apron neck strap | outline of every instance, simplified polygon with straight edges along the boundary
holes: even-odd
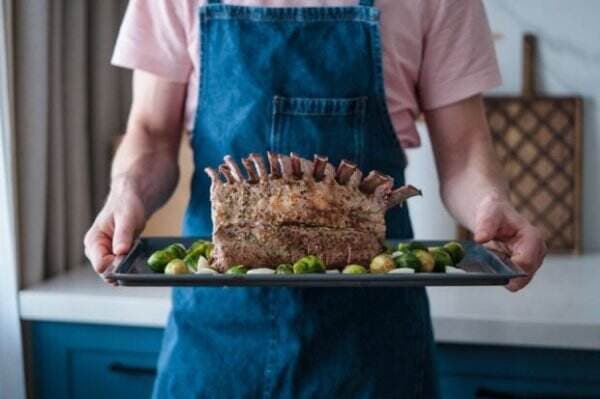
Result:
[[[221,4],[222,2],[222,0],[207,0],[207,4]]]
[[[360,6],[373,7],[374,5],[374,0],[360,0],[359,3]]]

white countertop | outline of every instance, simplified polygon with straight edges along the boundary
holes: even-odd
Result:
[[[436,341],[451,343],[533,346],[543,347],[600,350],[600,254],[580,256],[553,256],[549,258],[532,283],[523,291],[513,294],[500,287],[440,287],[428,288]],[[111,324],[150,327],[163,327],[170,307],[170,288],[156,288],[113,287],[103,283],[89,267],[83,267],[67,274],[21,291],[20,298],[21,317],[25,320],[39,320]]]

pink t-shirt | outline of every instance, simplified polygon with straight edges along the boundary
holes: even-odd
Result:
[[[501,81],[491,34],[483,6],[480,0],[376,0],[375,4],[381,11],[384,74],[387,103],[398,138],[404,147],[417,147],[420,142],[414,122],[419,113],[453,103],[497,86]],[[167,79],[188,84],[185,118],[187,130],[193,128],[196,107],[199,65],[198,7],[205,4],[206,0],[130,0],[121,28],[112,59],[114,65],[146,71]],[[231,0],[225,3],[253,6],[345,6],[358,4],[357,0]]]

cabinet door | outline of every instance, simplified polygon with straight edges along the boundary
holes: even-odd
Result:
[[[67,323],[34,322],[32,326],[33,347],[34,393],[35,398],[84,398],[88,399],[103,398],[117,399],[124,398],[147,398],[151,394],[162,334],[162,329],[138,328]]]
[[[600,352],[514,347],[500,347],[469,345],[445,345],[438,345],[438,361],[441,393],[444,399],[566,399],[600,399]]]

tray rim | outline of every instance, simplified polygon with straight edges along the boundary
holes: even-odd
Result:
[[[269,274],[261,275],[234,275],[220,274],[216,275],[194,274],[175,276],[167,276],[157,273],[129,273],[133,258],[138,254],[147,239],[154,239],[179,241],[184,240],[211,239],[209,237],[183,236],[149,236],[138,238],[127,255],[115,258],[113,265],[105,277],[116,282],[119,286],[162,286],[237,287],[262,286],[279,287],[283,286],[306,287],[351,287],[372,286],[376,287],[395,286],[465,286],[504,285],[514,278],[528,276],[520,268],[508,259],[503,259],[493,250],[485,248],[500,263],[513,272],[472,272],[456,274],[438,273],[376,274],[355,275],[341,274],[316,274],[282,275]],[[396,243],[414,241],[426,243],[435,243],[453,241],[480,245],[468,240],[387,239],[386,243],[392,242]]]

